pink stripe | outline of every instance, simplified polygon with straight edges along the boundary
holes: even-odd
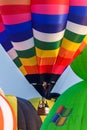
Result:
[[[12,49],[11,49],[7,52],[11,59],[14,60],[17,56],[17,54],[15,50],[14,49],[13,47]]]
[[[32,5],[31,10],[32,8],[32,12],[42,14],[67,14],[69,9],[69,6],[65,5],[56,5],[58,4],[52,5],[40,5],[36,4],[38,5]]]
[[[3,32],[5,29],[4,25],[2,24],[4,23],[0,23],[0,32]]]
[[[87,0],[70,0],[70,5],[79,6],[87,6]]]
[[[31,14],[29,13],[25,13],[27,14],[22,14],[8,15],[2,15],[2,17],[4,24],[9,24],[7,25],[12,24],[16,24],[24,22],[31,20]]]

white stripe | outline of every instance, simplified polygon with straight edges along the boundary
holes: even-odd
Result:
[[[13,60],[18,56],[15,50],[14,49],[13,47],[12,49],[11,49],[7,52],[11,59]]]
[[[66,29],[67,29],[77,34],[79,34],[83,35],[87,34],[87,26],[82,25],[78,24],[68,21],[67,24]]]
[[[34,42],[33,38],[31,38],[25,41],[19,42],[12,42],[13,46],[14,46],[15,50],[26,50],[30,48],[34,47]]]
[[[53,42],[61,40],[63,38],[65,30],[62,31],[58,33],[50,33],[52,34],[47,33],[43,33],[38,31],[34,29],[33,28],[33,33],[35,38],[41,41],[49,42]]]
[[[0,106],[2,110],[4,122],[4,130],[13,130],[13,118],[11,110],[8,104],[1,95],[0,98]]]

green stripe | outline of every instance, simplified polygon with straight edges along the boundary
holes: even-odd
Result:
[[[14,62],[17,66],[19,68],[22,64],[18,57],[13,60]]]
[[[21,58],[28,58],[32,57],[36,55],[35,48],[35,47],[32,48],[27,50],[17,51],[18,56]]]
[[[64,117],[68,116],[71,112],[72,110],[73,109],[66,108],[65,109],[61,115]]]
[[[35,38],[34,37],[35,46],[40,49],[45,50],[53,50],[59,48],[61,44],[62,40],[54,42],[46,42],[40,41]]]
[[[74,33],[68,30],[66,30],[64,36],[66,38],[71,41],[78,43],[82,42],[83,38],[84,40],[85,35],[82,35]]]

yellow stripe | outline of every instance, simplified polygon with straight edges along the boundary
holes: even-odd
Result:
[[[20,70],[23,74],[23,75],[27,75],[27,73],[24,67],[22,66],[19,68]]]
[[[87,43],[87,35],[86,35],[83,41],[86,43]]]
[[[12,107],[16,115],[17,118],[17,98],[14,96],[10,95],[6,95],[6,99],[10,102],[10,104]]]
[[[33,66],[37,65],[36,56],[35,56],[31,58],[20,58],[21,63],[25,66]]]
[[[71,51],[75,51],[79,48],[80,44],[73,42],[65,38],[64,38],[61,46],[67,50]]]
[[[57,125],[64,125],[65,121],[67,118],[68,117],[61,117],[58,122]]]
[[[18,112],[17,107],[18,109],[17,102],[17,98],[15,96],[9,95],[7,95],[5,96],[8,101],[10,104],[13,110],[13,117],[15,113],[16,119],[16,121],[14,117],[14,128],[12,129],[17,130],[16,126],[18,125],[16,125],[18,121],[17,118],[18,120],[17,116],[18,118],[17,112],[18,114],[17,110]],[[16,123],[16,124],[15,125],[15,123]]]
[[[30,4],[30,0],[0,0],[0,5],[14,5],[15,4],[16,5],[21,4],[25,5],[26,3],[26,5],[29,4]]]
[[[41,58],[52,57],[57,57],[57,56],[59,52],[59,48],[54,50],[42,50],[38,48],[36,48],[36,52],[37,56]]]

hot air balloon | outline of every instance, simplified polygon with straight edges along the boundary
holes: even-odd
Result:
[[[17,122],[15,113],[10,104],[2,94],[0,92],[0,130],[17,130]]]
[[[17,124],[18,130],[39,130],[41,126],[42,122],[41,119],[37,113],[37,112],[33,106],[28,100],[18,97],[16,97],[12,95],[6,95],[6,98],[14,110],[17,118]]]
[[[7,35],[14,49],[17,54],[18,61],[15,62],[28,81],[32,84],[35,88],[43,97],[47,97],[55,84],[60,75],[61,75],[66,68],[77,55],[79,53],[76,53],[83,42],[84,39],[87,33],[87,3],[85,0],[81,1],[75,0],[76,1],[70,0],[43,0],[45,1],[37,0],[26,0],[13,1],[9,0],[5,1],[1,0],[0,3],[0,8],[1,16],[3,24],[5,27]],[[46,81],[46,85],[44,88],[42,84]]]
[[[74,84],[83,80],[84,78],[86,81],[85,75],[86,77],[86,52],[87,48],[86,50],[87,46],[87,36],[86,36],[79,48],[76,52],[74,56],[74,60],[73,61],[66,69],[58,80],[56,84],[52,90],[52,93],[58,92],[57,93],[61,94],[67,89]],[[83,73],[83,69],[81,69],[84,64],[84,71]],[[75,58],[76,56],[76,60]]]
[[[84,80],[86,80],[87,82],[87,57],[86,59],[87,55],[87,47],[85,47],[85,48],[79,56],[73,61],[71,65],[70,65],[72,69],[78,76]]]
[[[86,102],[87,96],[87,81],[82,81],[74,85],[67,90],[59,97],[54,105],[51,110],[49,114],[46,118],[40,130],[67,130],[67,129],[71,130],[75,129],[78,130],[82,129],[80,130],[86,130],[87,128],[87,122],[86,124],[87,116],[86,117],[87,109],[87,100]]]

